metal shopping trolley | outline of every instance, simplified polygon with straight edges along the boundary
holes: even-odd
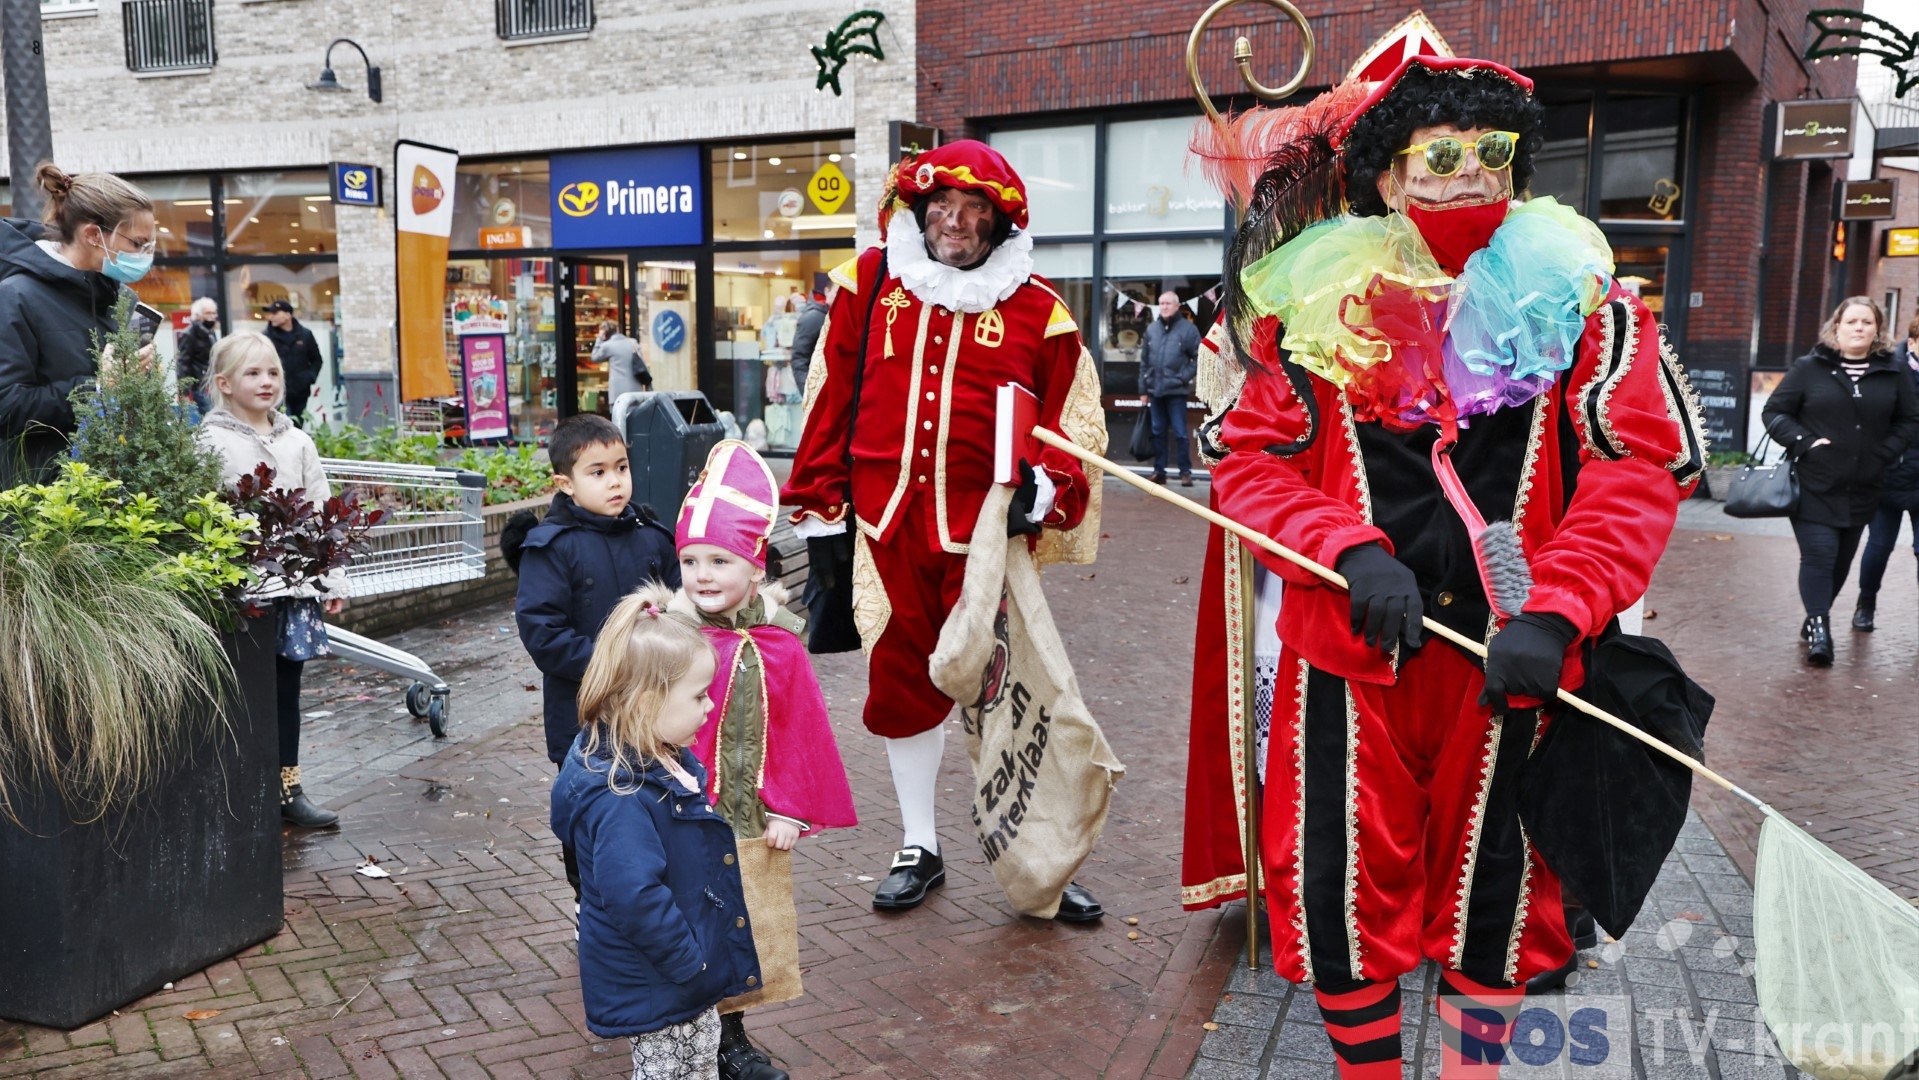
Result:
[[[357,493],[363,506],[386,511],[380,523],[371,529],[364,547],[355,553],[347,574],[352,596],[357,598],[476,580],[487,572],[482,513],[485,479],[481,473],[449,467],[332,459],[322,459],[323,466],[336,494]],[[405,694],[405,705],[414,717],[428,719],[434,737],[445,737],[450,689],[422,660],[410,653],[331,625],[326,628],[331,649],[342,658],[415,680]]]

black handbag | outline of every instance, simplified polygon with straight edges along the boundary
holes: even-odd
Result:
[[[1789,517],[1797,510],[1800,500],[1800,484],[1792,462],[1783,457],[1770,464],[1748,464],[1741,466],[1730,482],[1723,511],[1729,516],[1739,518]]]
[[[1610,934],[1622,938],[1642,907],[1686,819],[1693,774],[1690,769],[1599,720],[1560,708],[1520,773],[1518,810],[1527,834],[1546,863]],[[1600,640],[1588,653],[1588,678],[1580,696],[1689,756],[1702,760],[1704,733],[1715,703],[1712,696],[1688,678],[1668,648],[1657,639],[1614,632]]]
[[[1129,444],[1129,451],[1136,460],[1143,463],[1153,460],[1157,453],[1157,446],[1152,433],[1152,420],[1150,408],[1142,408],[1138,414]]]
[[[848,471],[848,509],[845,517],[846,531],[839,535],[809,541],[809,575],[802,596],[808,619],[808,652],[817,655],[850,652],[862,648],[853,612],[852,562],[857,522],[851,503],[852,440],[860,404],[868,340],[877,297],[887,277],[887,261],[883,251],[868,300],[853,377],[853,392],[843,452]]]

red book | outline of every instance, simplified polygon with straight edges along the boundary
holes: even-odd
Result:
[[[1031,391],[1016,383],[1007,383],[998,387],[997,400],[994,481],[1000,484],[1017,485],[1021,478],[1019,464],[1022,459],[1035,466],[1039,458],[1039,443],[1030,434],[1039,422],[1039,400]]]

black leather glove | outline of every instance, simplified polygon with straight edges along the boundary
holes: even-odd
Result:
[[[1495,713],[1509,712],[1508,697],[1526,697],[1548,702],[1556,697],[1566,652],[1578,637],[1578,631],[1568,619],[1558,614],[1522,612],[1512,618],[1489,643],[1485,667],[1486,677],[1480,703],[1491,707]]]
[[[849,520],[847,529],[839,534],[808,539],[808,577],[812,585],[822,593],[831,591],[850,574],[853,555],[852,524]]]
[[[1348,549],[1337,558],[1335,568],[1347,579],[1351,604],[1351,624],[1353,632],[1362,635],[1366,644],[1391,651],[1398,643],[1416,649],[1424,642],[1423,607],[1417,581],[1412,571],[1377,543],[1367,543]]]
[[[1038,489],[1033,467],[1024,459],[1020,460],[1021,481],[1014,493],[1008,511],[1006,533],[1008,537],[1037,534],[1042,531],[1039,523],[1028,520],[1036,506]]]

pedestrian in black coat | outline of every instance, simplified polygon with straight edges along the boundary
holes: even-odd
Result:
[[[114,331],[113,311],[125,286],[145,274],[156,227],[150,198],[119,177],[94,172],[70,176],[47,162],[38,168],[33,179],[47,193],[48,209],[44,224],[21,219],[0,221],[0,489],[51,479],[55,461],[65,453],[68,438],[77,426],[68,395],[96,374],[93,345]]]
[[[1908,446],[1903,455],[1888,468],[1883,484],[1880,505],[1869,525],[1861,561],[1859,596],[1852,623],[1854,631],[1873,631],[1877,596],[1892,554],[1896,546],[1903,519],[1910,516],[1914,527],[1914,551],[1919,556],[1919,442]],[[1908,325],[1905,339],[1893,348],[1892,361],[1895,369],[1906,372],[1919,388],[1919,316],[1915,316]]]
[[[292,305],[287,300],[275,300],[265,307],[269,325],[265,334],[273,343],[280,356],[286,386],[285,413],[297,423],[303,422],[312,390],[324,371],[324,359],[314,334],[294,317]]]
[[[1153,481],[1165,483],[1170,450],[1184,486],[1192,486],[1187,416],[1187,402],[1194,389],[1201,336],[1196,326],[1182,315],[1178,295],[1168,290],[1158,298],[1159,317],[1147,326],[1140,354],[1139,390],[1146,397],[1155,448]]]
[[[212,408],[209,373],[211,350],[218,337],[218,306],[210,297],[201,297],[191,303],[189,324],[180,336],[176,352],[176,375],[183,393],[189,394],[203,415]]]
[[[1833,597],[1844,583],[1864,529],[1879,508],[1886,469],[1919,440],[1919,390],[1906,372],[1894,367],[1883,315],[1874,300],[1855,296],[1842,302],[1820,330],[1820,344],[1794,364],[1773,392],[1763,411],[1767,433],[1786,448],[1800,482],[1801,501],[1791,520],[1800,551],[1799,588],[1807,616],[1801,635],[1809,642],[1807,663],[1825,667],[1833,661],[1829,616]]]

